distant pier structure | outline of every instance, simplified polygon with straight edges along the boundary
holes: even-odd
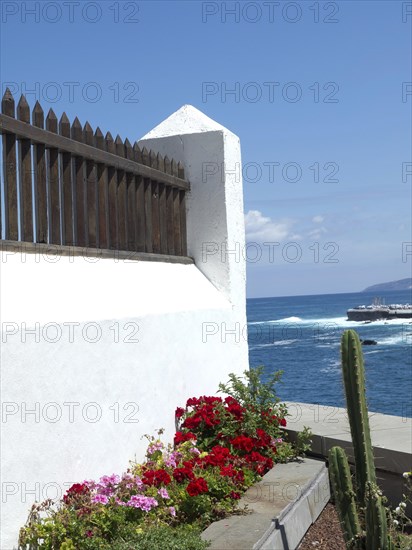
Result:
[[[372,304],[367,306],[364,305],[360,305],[347,311],[348,320],[353,321],[374,321],[378,320],[405,319],[412,318],[412,305],[408,304],[395,304],[385,305],[384,301],[380,298],[375,298]]]

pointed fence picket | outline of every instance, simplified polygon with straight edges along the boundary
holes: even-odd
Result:
[[[185,177],[182,164],[149,150],[118,136],[114,140],[109,131],[105,137],[99,128],[94,132],[88,121],[82,126],[77,116],[71,124],[65,113],[58,119],[51,108],[46,117],[40,103],[36,102],[31,116],[26,98],[22,95],[16,109],[14,97],[7,88],[1,103],[0,128],[3,156],[0,215],[0,237],[2,241],[19,241],[27,243],[42,243],[59,246],[87,247],[93,249],[139,252],[156,255],[187,257],[186,212],[186,193],[191,189]]]

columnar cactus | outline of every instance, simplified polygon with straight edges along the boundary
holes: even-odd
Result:
[[[356,502],[351,480],[349,465],[344,449],[337,447],[331,448],[329,455],[329,469],[331,482],[335,496],[338,513],[343,529],[347,547],[368,550],[392,550],[394,546],[387,532],[387,516],[385,507],[382,502],[381,494],[377,486],[365,392],[365,379],[363,359],[360,341],[355,331],[349,330],[344,332],[341,345],[342,367],[348,415],[350,425],[355,462],[356,492]],[[360,516],[365,529],[361,530]]]
[[[394,547],[388,536],[387,527],[387,520],[386,509],[382,502],[381,494],[377,486],[367,481],[365,493],[366,507],[365,522],[366,520],[366,550],[372,550],[381,549],[390,550]]]
[[[356,507],[355,496],[352,483],[350,469],[347,457],[345,451],[340,447],[333,447],[329,453],[329,473],[334,491],[337,509],[339,517],[344,533],[345,540],[348,542],[361,533],[360,524]]]
[[[363,507],[365,504],[365,490],[367,481],[376,484],[376,478],[371,440],[365,389],[365,378],[363,358],[360,340],[356,332],[352,330],[346,330],[342,336],[341,349],[343,378],[345,390],[347,409],[351,432],[356,469],[356,488],[358,499]]]

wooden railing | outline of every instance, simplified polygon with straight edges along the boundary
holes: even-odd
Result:
[[[134,144],[117,136],[114,141],[109,131],[104,137],[99,127],[95,132],[87,121],[83,128],[76,116],[72,125],[64,112],[59,120],[51,108],[45,121],[42,107],[37,101],[30,120],[30,109],[25,97],[21,96],[15,114],[15,103],[10,91],[6,90],[1,102],[0,129],[2,140],[3,158],[0,215],[1,240],[18,241],[119,251],[128,251],[175,256],[187,256],[186,214],[185,196],[190,187],[181,164]]]

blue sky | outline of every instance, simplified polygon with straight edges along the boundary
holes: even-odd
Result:
[[[412,265],[411,226],[411,119],[412,91],[411,52],[412,2],[383,1],[299,2],[239,2],[158,1],[110,2],[2,2],[0,79],[3,87],[8,82],[16,96],[25,91],[31,106],[37,98],[45,109],[52,106],[58,116],[65,110],[71,120],[76,117],[134,141],[184,104],[190,103],[237,134],[241,138],[247,239],[248,297],[313,294],[358,291],[369,285],[411,276]],[[272,243],[272,256],[264,242]]]

